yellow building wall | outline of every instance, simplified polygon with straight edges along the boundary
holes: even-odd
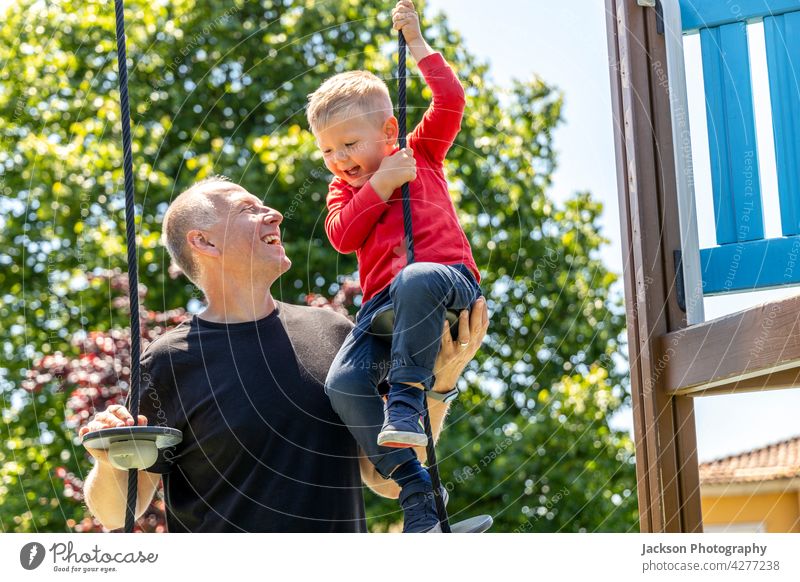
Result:
[[[701,503],[704,525],[721,525],[759,522],[765,524],[766,532],[771,533],[785,533],[800,532],[800,492],[793,491],[782,493],[777,493],[719,497],[715,496],[701,496]]]

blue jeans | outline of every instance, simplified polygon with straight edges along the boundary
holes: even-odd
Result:
[[[449,265],[422,262],[409,265],[402,269],[389,286],[362,305],[356,317],[356,324],[337,354],[327,376],[325,390],[334,409],[381,475],[386,479],[395,467],[415,457],[413,449],[378,446],[376,441],[384,421],[383,402],[377,386],[387,379],[391,383],[420,383],[430,390],[435,382],[433,368],[439,351],[446,309],[467,310],[482,293],[471,271],[463,264]],[[395,309],[393,340],[391,344],[369,332],[372,316],[389,305]]]

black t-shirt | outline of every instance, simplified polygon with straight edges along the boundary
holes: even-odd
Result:
[[[174,427],[183,431],[183,443],[160,453],[158,462],[147,471],[163,474],[168,527],[170,532],[362,532],[366,529],[357,444],[333,410],[323,388],[329,367],[352,326],[348,319],[332,311],[277,302],[277,309],[260,321],[223,325],[194,317],[154,341],[143,353],[140,413],[148,417],[149,425]]]

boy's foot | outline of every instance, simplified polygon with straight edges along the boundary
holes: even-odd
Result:
[[[434,497],[432,489],[429,484],[425,490],[420,490],[417,488],[412,492],[401,491],[400,498],[400,503],[404,513],[404,522],[403,533],[441,533],[441,527],[436,510]]]
[[[425,432],[421,413],[402,403],[398,403],[394,406],[386,405],[385,410],[385,421],[376,441],[378,445],[395,448],[406,448],[418,446],[426,446],[428,442]]]

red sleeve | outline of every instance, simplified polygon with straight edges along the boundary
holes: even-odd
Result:
[[[415,152],[419,151],[435,164],[443,162],[460,129],[465,103],[465,94],[462,86],[454,72],[444,59],[440,53],[434,53],[418,62],[418,66],[433,95],[432,101],[422,120],[409,136],[409,145]]]
[[[356,192],[341,180],[336,179],[330,184],[327,199],[328,214],[325,221],[325,227],[326,233],[333,247],[340,253],[347,254],[355,251],[361,248],[377,221],[389,206],[374,190],[369,182]]]

